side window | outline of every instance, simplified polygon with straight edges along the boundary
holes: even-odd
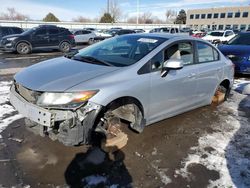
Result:
[[[219,59],[219,53],[214,49],[213,48],[214,60],[214,61],[218,61]]]
[[[169,48],[165,50],[164,55],[165,56],[164,61],[166,61],[170,59],[179,59],[183,60],[185,66],[186,65],[193,64],[194,61],[193,46],[191,42],[182,42],[175,44],[170,47]]]
[[[160,70],[162,67],[162,65],[164,61],[163,51],[160,52],[151,59],[151,70],[154,71]]]
[[[82,34],[89,34],[89,31],[84,30],[83,29]]]
[[[152,71],[155,71],[161,69],[164,62],[170,59],[178,59],[183,60],[184,64],[185,65],[189,65],[194,63],[194,57],[193,50],[193,46],[191,42],[182,42],[175,44],[160,52],[151,59],[151,65]]]
[[[48,31],[49,34],[51,35],[55,35],[59,33],[59,30],[56,28],[50,28]]]
[[[80,35],[81,33],[81,31],[77,31],[73,34],[76,35]]]
[[[175,34],[175,29],[173,27],[171,30],[172,35],[174,32]]]
[[[46,29],[40,29],[36,31],[35,35],[45,35],[46,33]]]
[[[197,43],[198,59],[199,63],[203,63],[208,62],[219,60],[219,55],[217,51],[210,46],[204,43],[199,42]]]

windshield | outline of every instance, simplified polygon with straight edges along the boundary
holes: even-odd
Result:
[[[123,35],[125,36],[116,37],[102,41],[79,51],[75,56],[80,57],[78,56],[85,57],[98,59],[98,61],[104,62],[112,66],[117,66],[119,67],[132,65],[141,59],[162,43],[168,39],[157,37],[140,36],[134,35]]]
[[[231,39],[228,43],[228,45],[250,45],[250,33],[243,33],[245,34],[240,34]]]
[[[32,28],[30,29],[29,29],[23,32],[22,34],[29,34],[33,32],[36,28]]]
[[[209,34],[207,35],[214,36],[223,36],[224,32],[212,32]]]

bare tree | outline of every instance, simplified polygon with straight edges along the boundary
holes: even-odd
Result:
[[[156,16],[153,17],[151,12],[147,12],[143,13],[143,14],[139,16],[139,23],[142,24],[146,24],[159,23],[163,23],[163,21],[161,20]],[[127,19],[127,23],[137,23],[137,19],[136,16],[132,16],[134,17],[130,17]]]
[[[89,23],[93,21],[89,18],[88,18],[81,16],[76,17],[78,18],[73,18],[72,21],[76,22]]]
[[[118,0],[110,0],[109,8],[110,12],[109,12],[113,18],[115,22],[119,21],[120,17],[121,19],[122,13],[121,9],[120,7],[117,1]]]
[[[177,16],[177,12],[174,10],[168,9],[165,14],[166,18],[166,22],[169,23],[173,23]]]
[[[1,13],[0,15],[0,19],[5,20],[28,20],[29,18],[29,17],[20,13],[15,10],[15,8],[7,8],[7,13]]]
[[[153,23],[152,17],[152,13],[150,12],[144,12],[140,17],[139,22],[141,23],[148,24]]]

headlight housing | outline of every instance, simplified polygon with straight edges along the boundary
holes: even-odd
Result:
[[[72,109],[80,107],[82,105],[88,100],[95,95],[98,91],[99,90],[94,90],[92,91],[75,92],[69,93],[56,93],[46,92],[41,95],[38,99],[37,101],[37,105],[44,107],[53,108],[63,108]]]
[[[12,37],[5,39],[8,41],[12,41],[16,39],[18,37]]]

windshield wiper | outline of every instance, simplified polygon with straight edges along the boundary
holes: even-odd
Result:
[[[80,56],[75,56],[71,59],[82,61],[90,62],[91,63],[95,63],[102,64],[108,66],[113,66],[113,65],[109,63],[98,59],[91,56],[84,56],[78,55]]]

